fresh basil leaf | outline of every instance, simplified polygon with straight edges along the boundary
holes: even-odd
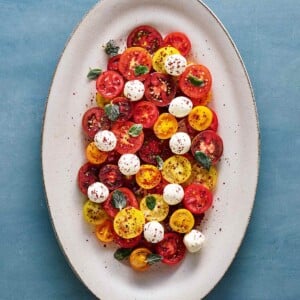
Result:
[[[94,68],[96,69],[90,69],[89,74],[88,72],[87,77],[89,80],[93,80],[97,79],[102,72],[103,71],[99,68]]]
[[[192,75],[191,75],[187,77],[189,78],[188,79],[191,84],[197,87],[200,87],[204,85],[205,81],[202,79],[196,77]]]
[[[151,196],[146,196],[146,204],[149,209],[152,210],[155,208],[156,204],[156,198],[154,196],[150,195]]]
[[[112,194],[112,203],[114,207],[121,210],[122,209],[126,206],[127,203],[126,198],[123,192],[119,191],[120,190],[115,190]]]
[[[143,127],[142,124],[136,124],[132,125],[129,129],[128,134],[133,137],[135,137],[139,136],[142,131]]]
[[[118,54],[120,47],[116,45],[114,40],[109,40],[106,44],[104,50],[107,55],[111,57],[116,56]]]
[[[150,265],[154,264],[155,263],[160,262],[162,260],[162,256],[154,253],[151,253],[147,255],[146,262]]]
[[[212,162],[210,158],[204,153],[200,151],[196,151],[195,154],[195,158],[197,162],[207,170],[209,170],[212,164]]]
[[[163,164],[164,162],[162,158],[158,155],[154,158],[156,158],[157,166],[159,170],[162,170]]]
[[[114,254],[114,258],[120,261],[125,259],[125,258],[129,257],[133,249],[129,248],[120,248],[116,250]]]
[[[120,114],[119,106],[115,104],[106,104],[104,107],[105,112],[109,120],[114,121],[116,121],[118,118]]]
[[[149,72],[149,68],[147,66],[141,65],[139,65],[135,67],[134,72],[134,73],[136,76],[145,74]]]

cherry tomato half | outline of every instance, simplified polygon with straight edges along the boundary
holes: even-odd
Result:
[[[184,208],[180,208],[180,209],[175,210],[172,214],[169,220],[169,224],[172,229],[176,232],[181,233],[186,233],[190,232],[193,227],[195,223],[195,220],[193,215],[189,210]]]
[[[112,104],[118,105],[119,109],[119,115],[117,119],[117,121],[126,121],[130,119],[132,115],[133,111],[133,109],[132,102],[128,99],[125,97],[116,97],[111,101],[111,105]]]
[[[176,119],[172,114],[168,113],[162,113],[158,118],[155,123],[153,127],[154,132],[156,136],[160,139],[168,139],[177,131],[178,127],[178,123]]]
[[[156,29],[151,26],[147,25],[141,25],[132,30],[128,36],[127,41],[127,47],[141,47],[145,49],[151,54],[153,54],[161,45],[163,40],[161,35]]]
[[[124,196],[126,200],[126,206],[124,207],[133,207],[137,208],[140,206],[139,205],[134,194],[129,189],[124,187],[121,187],[111,192],[108,198],[103,203],[103,207],[107,214],[111,217],[115,217],[116,215],[120,210],[114,206],[113,201],[113,194],[116,190],[117,191],[121,192]]]
[[[198,105],[200,106],[195,106],[191,111],[188,116],[188,122],[192,128],[198,131],[201,131],[206,129],[211,125],[213,117],[213,113],[212,112],[208,107]]]
[[[183,202],[184,207],[186,208],[192,213],[196,215],[199,215],[203,213],[210,208],[212,204],[213,198],[211,191],[203,185],[196,183],[192,183],[185,188],[185,192]]]
[[[88,162],[81,166],[78,172],[77,180],[80,191],[84,194],[87,195],[87,190],[90,185],[98,181],[99,166],[95,165],[92,164]]]
[[[149,75],[145,81],[144,86],[145,84],[145,97],[151,102],[160,107],[167,106],[175,96],[176,92],[176,84],[173,78],[169,75],[163,74],[158,72],[154,72]]]
[[[169,210],[169,206],[164,200],[162,195],[158,194],[149,194],[143,198],[140,202],[140,209],[143,213],[147,221],[157,221],[159,222],[163,220],[167,217]],[[150,196],[153,199],[154,203],[153,207],[149,208],[147,202]]]
[[[212,78],[210,72],[205,66],[201,65],[189,65],[180,77],[179,82],[179,86],[182,92],[187,96],[193,98],[200,98],[207,94],[210,90],[212,85]]]
[[[179,50],[182,55],[185,56],[190,52],[191,48],[191,43],[189,39],[184,33],[180,32],[172,32],[165,36],[163,43],[166,46],[171,46]]]
[[[83,208],[83,214],[85,221],[93,225],[99,225],[103,223],[104,221],[108,219],[108,215],[107,214],[100,203],[96,203],[89,200],[87,200],[84,205]]]
[[[210,125],[208,129],[215,131],[217,131],[218,127],[218,119],[217,115],[214,110],[211,109],[213,115],[211,124]]]
[[[206,130],[201,132],[193,139],[191,147],[192,154],[195,156],[196,151],[200,151],[207,155],[211,160],[212,164],[216,164],[219,160],[223,152],[223,142],[221,138],[215,131],[211,130]]]
[[[107,158],[109,153],[99,150],[95,144],[95,142],[92,142],[88,144],[86,148],[86,157],[89,162],[93,164],[100,164],[104,162]]]
[[[152,63],[150,54],[144,49],[140,47],[130,47],[132,48],[127,48],[121,55],[119,63],[119,70],[124,77],[128,80],[132,80],[136,79],[142,81],[144,81],[148,75],[151,69]],[[137,71],[137,67],[145,67],[145,71],[141,74]]]
[[[123,176],[119,169],[120,168],[116,165],[110,164],[105,164],[104,166],[100,168],[99,174],[99,178],[101,182],[105,185],[106,185],[109,190],[114,190],[122,186],[123,184]]]
[[[119,72],[119,62],[121,55],[122,54],[118,54],[118,55],[113,56],[109,58],[107,65],[107,70],[115,71]]]
[[[139,235],[133,238],[128,238],[130,239],[124,238],[123,238],[118,235],[114,232],[113,233],[113,239],[116,244],[123,248],[133,248],[137,246],[140,242],[142,238],[142,235]]]
[[[93,139],[96,133],[100,130],[106,130],[110,129],[111,123],[109,119],[107,117],[103,108],[99,107],[92,107],[85,112],[82,119],[82,127],[84,132],[89,138]]]
[[[136,174],[135,176],[137,184],[144,189],[151,189],[158,185],[160,183],[161,179],[161,174],[157,167],[150,165],[146,164],[148,165],[141,165],[140,169],[139,170]]]
[[[95,234],[96,236],[101,242],[108,243],[113,241],[113,224],[112,220],[108,219],[106,219],[100,224],[95,226]]]
[[[183,236],[177,233],[173,232],[168,232],[170,233],[165,233],[164,238],[161,242],[157,243],[155,248],[157,253],[158,254],[162,256],[162,262],[169,265],[174,265],[180,262],[184,257],[186,252],[186,248],[183,242]]]
[[[118,72],[109,70],[104,72],[97,78],[96,83],[96,88],[100,95],[101,95],[105,98],[110,99],[112,99],[120,95],[123,91],[124,86],[124,82],[123,78]]]
[[[141,147],[143,143],[144,139],[144,135],[143,131],[137,136],[132,136],[129,134],[129,130],[135,123],[128,121],[124,121],[126,122],[117,122],[113,125],[112,130],[115,135],[117,139],[116,151],[121,154],[130,153],[134,153],[138,151]]]
[[[145,248],[137,248],[130,254],[129,261],[132,268],[137,271],[146,271],[150,266],[147,261],[147,258],[150,253],[151,255],[151,251],[149,249]]]
[[[152,103],[148,101],[140,101],[134,106],[133,113],[133,119],[135,123],[142,124],[144,129],[145,128],[150,128],[153,126],[159,115],[159,112],[157,107]]]

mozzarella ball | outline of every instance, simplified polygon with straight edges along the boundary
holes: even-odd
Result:
[[[183,241],[188,251],[192,253],[199,251],[202,247],[205,241],[205,236],[198,230],[194,229],[189,232],[190,233],[185,234]]]
[[[193,107],[193,103],[192,102],[189,98],[182,96],[178,96],[171,101],[169,105],[169,113],[175,116],[175,117],[180,118],[187,116],[191,111]]]
[[[143,98],[143,97],[145,90],[144,84],[141,81],[137,80],[130,80],[125,83],[124,89],[124,93],[125,97],[126,97],[132,101],[137,101]]]
[[[140,167],[140,160],[138,156],[134,154],[122,154],[118,161],[118,165],[120,172],[124,175],[128,176],[136,174],[139,171]]]
[[[164,236],[164,227],[157,221],[149,221],[151,222],[147,222],[144,226],[144,236],[147,241],[153,243],[157,243],[163,240]]]
[[[96,146],[99,150],[104,151],[106,152],[111,151],[116,147],[117,139],[113,132],[112,132],[108,130],[101,130],[97,132],[94,138],[94,141]]]
[[[108,198],[109,194],[109,189],[104,184],[99,182],[95,182],[88,187],[87,194],[90,201],[98,203],[102,203],[103,202]]]
[[[169,145],[171,150],[174,154],[183,154],[187,153],[190,149],[191,145],[191,141],[190,137],[187,133],[183,132],[178,132],[174,134],[169,141]]]
[[[185,70],[187,65],[187,61],[185,57],[180,54],[172,54],[167,57],[164,63],[164,65],[166,72],[170,75],[174,76],[178,76],[182,74]]]
[[[181,185],[170,183],[172,184],[168,184],[164,187],[163,194],[163,198],[166,203],[170,205],[175,205],[179,203],[183,200],[184,196],[184,191]]]

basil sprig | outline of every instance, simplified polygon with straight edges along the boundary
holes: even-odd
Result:
[[[127,201],[125,196],[124,193],[118,190],[115,190],[112,194],[112,203],[114,207],[120,210],[126,207]]]
[[[156,198],[154,196],[150,195],[148,196],[146,196],[146,206],[151,210],[153,210],[155,208],[156,204]]]
[[[155,160],[156,158],[157,166],[158,170],[162,170],[163,164],[164,163],[162,158],[158,155],[156,155]]]
[[[114,254],[114,258],[120,261],[125,259],[125,258],[129,257],[132,251],[132,248],[120,248],[116,250]]]
[[[90,70],[87,75],[87,77],[89,80],[93,80],[97,79],[102,72],[103,71],[99,68],[94,68],[96,69],[90,69]]]
[[[151,254],[148,254],[146,258],[146,262],[150,265],[154,264],[155,263],[160,262],[162,260],[162,256],[154,253],[149,253]]]
[[[205,81],[202,79],[195,77],[197,76],[189,75],[188,78],[189,82],[193,85],[197,87],[200,87],[204,85]]]
[[[134,72],[134,73],[136,76],[145,74],[149,72],[149,68],[147,66],[141,65],[139,65],[135,67]]]
[[[116,45],[115,41],[113,40],[109,40],[106,44],[104,48],[105,53],[109,56],[112,57],[117,55],[119,51],[120,47]]]
[[[118,118],[120,114],[119,106],[115,104],[107,104],[104,106],[104,110],[109,120],[114,121],[116,121]]]
[[[195,158],[197,162],[207,170],[209,170],[212,164],[212,162],[210,158],[210,157],[207,156],[204,152],[200,151],[196,151],[195,154]]]
[[[129,128],[128,133],[130,136],[135,137],[139,136],[142,131],[143,127],[142,124],[135,124],[133,125]]]

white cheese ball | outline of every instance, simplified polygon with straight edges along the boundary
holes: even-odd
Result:
[[[153,243],[157,243],[163,240],[164,236],[164,227],[157,221],[149,221],[151,222],[147,222],[144,226],[144,236],[147,241]]]
[[[171,184],[167,184],[164,188],[163,193],[163,198],[166,203],[170,205],[175,205],[179,203],[183,200],[184,196],[184,191],[181,185],[172,183]]]
[[[143,98],[143,97],[145,90],[144,84],[141,81],[137,80],[130,80],[125,83],[124,89],[124,93],[125,97],[126,97],[132,101],[137,101]]]
[[[191,111],[193,107],[193,105],[192,101],[188,98],[184,96],[178,96],[171,101],[169,105],[169,113],[173,115],[178,118],[181,118],[187,116]]]
[[[190,137],[187,133],[183,132],[178,132],[174,134],[169,141],[169,145],[171,150],[174,154],[183,154],[187,153],[190,149],[191,145],[191,141]]]
[[[199,251],[202,247],[205,241],[205,236],[198,230],[194,229],[189,232],[190,233],[185,234],[183,241],[188,251],[192,253]]]
[[[164,65],[166,72],[170,75],[174,76],[178,76],[182,74],[185,70],[187,66],[187,61],[185,57],[180,54],[172,54],[167,57],[164,63]]]
[[[127,176],[134,175],[139,171],[140,167],[140,160],[138,156],[134,154],[122,154],[118,161],[118,165],[119,169],[122,174]]]
[[[87,194],[90,201],[98,203],[102,203],[103,202],[108,198],[109,194],[109,189],[103,183],[99,182],[95,182],[88,187]]]
[[[106,152],[111,151],[116,147],[117,139],[113,132],[112,132],[108,130],[99,130],[94,137],[94,141],[96,146],[99,150],[104,151]]]

